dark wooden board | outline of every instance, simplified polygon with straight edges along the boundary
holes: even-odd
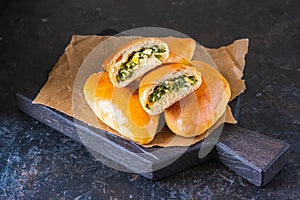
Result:
[[[225,165],[231,169],[237,174],[248,180],[250,182],[258,186],[264,186],[271,181],[271,180],[288,161],[290,152],[290,146],[286,143],[268,136],[233,125],[225,125],[221,136],[216,146],[218,154],[218,159]]]
[[[17,102],[19,109],[36,119],[58,131],[79,142],[83,142],[77,133],[88,136],[88,147],[102,162],[111,164],[128,169],[132,172],[139,173],[143,176],[150,179],[157,180],[161,179],[202,163],[211,159],[217,159],[236,173],[257,186],[264,186],[271,181],[273,177],[277,174],[288,161],[290,149],[288,144],[282,141],[233,125],[225,125],[218,142],[209,154],[203,158],[199,158],[199,150],[204,143],[200,142],[187,148],[182,155],[183,147],[172,147],[162,148],[158,147],[146,148],[102,130],[91,127],[68,116],[55,110],[42,105],[32,104],[32,101],[41,87],[30,83],[21,91],[16,94]],[[157,167],[170,162],[171,163],[160,169]],[[147,172],[141,172],[141,170],[147,170]],[[176,160],[173,162],[169,161]]]

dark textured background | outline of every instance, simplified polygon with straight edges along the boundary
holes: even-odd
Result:
[[[300,30],[300,4],[299,0],[242,1],[238,0],[234,1],[215,0],[207,1],[101,1],[91,0],[83,1],[77,0],[33,1],[1,0],[0,5],[0,94],[0,199],[156,199],[300,199],[300,68],[299,64]],[[210,47],[217,47],[231,43],[235,39],[248,37],[250,41],[249,52],[246,59],[245,77],[248,90],[242,95],[241,111],[239,125],[285,141],[292,146],[292,155],[288,163],[266,188],[258,188],[250,184],[217,162],[212,161],[157,182],[151,181],[137,175],[115,171],[94,160],[85,147],[16,110],[15,93],[25,83],[33,80],[42,84],[46,79],[48,73],[64,50],[73,34],[97,34],[108,28],[121,31],[143,26],[155,26],[169,28],[182,32],[196,39],[203,45]]]

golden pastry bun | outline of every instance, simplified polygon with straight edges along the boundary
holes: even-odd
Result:
[[[196,41],[191,38],[180,38],[169,36],[170,37],[165,37],[159,38],[167,43],[169,48],[169,51],[184,58],[188,61],[192,61],[191,60],[194,54],[194,52],[196,48]]]
[[[217,71],[211,66],[203,62],[197,61],[193,61],[192,65],[196,67],[201,71],[202,77],[202,83],[200,87],[193,93],[166,109],[164,113],[166,122],[168,126],[175,134],[180,135],[186,137],[190,137],[200,135],[213,125],[224,113],[231,94],[229,85],[225,78]]]
[[[175,53],[170,51],[169,53],[169,57],[168,58],[164,63],[164,64],[167,63],[180,63],[186,65],[191,66],[190,62],[183,57]]]
[[[205,79],[202,78],[202,84],[197,90],[181,100],[177,102],[165,110],[164,114],[166,122],[168,126],[175,134],[187,137],[190,137],[202,134],[204,132],[211,126],[212,122],[212,118],[214,111],[212,103],[212,99],[206,83]]]
[[[183,98],[195,90],[200,87],[202,80],[200,71],[198,69],[179,63],[166,63],[145,75],[142,79],[139,85],[139,97],[141,104],[145,111],[151,115],[156,115],[161,113],[167,108],[173,104],[177,101]],[[162,95],[160,99],[154,102],[150,102],[149,97],[155,90],[159,85],[171,79],[179,77],[184,75],[189,76],[193,76],[197,81],[192,85],[175,90]]]
[[[147,144],[153,140],[157,130],[159,120],[159,116],[151,116],[144,111],[140,103],[137,93],[133,93],[129,87],[118,88],[114,88],[112,83],[110,81],[109,76],[107,72],[99,72],[91,75],[87,80],[84,87],[84,96],[88,104],[97,117],[103,122],[110,127],[115,130],[123,136],[135,142],[142,144]]]

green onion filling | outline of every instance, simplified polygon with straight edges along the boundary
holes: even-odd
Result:
[[[130,54],[127,61],[121,64],[121,66],[116,76],[118,82],[124,81],[125,80],[130,77],[131,77],[135,70],[139,67],[138,65],[140,61],[140,60],[149,58],[153,55],[154,56],[158,59],[160,60],[161,59],[163,54],[166,52],[166,48],[164,47],[159,47],[156,45],[150,48],[142,48],[141,50],[133,52]]]
[[[194,85],[197,81],[197,79],[193,76],[184,75],[166,80],[155,87],[153,92],[148,96],[148,100],[150,103],[149,105],[149,103],[146,104],[146,108],[150,109],[150,104],[151,104],[155,103],[157,101],[162,98],[162,96],[166,94],[174,91],[178,92],[179,90],[180,89],[185,87],[187,88],[192,85]]]

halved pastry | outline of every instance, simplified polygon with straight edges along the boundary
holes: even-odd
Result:
[[[131,42],[121,49],[117,51],[114,55],[109,58],[111,60],[103,62],[105,63],[104,68],[108,71],[110,79],[113,85],[118,88],[123,87],[129,84],[133,81],[161,64],[166,61],[169,55],[169,49],[167,43],[159,39],[155,38],[141,38],[143,39],[138,39]]]
[[[162,112],[177,101],[183,98],[195,90],[200,87],[202,81],[201,76],[201,72],[196,68],[179,63],[167,63],[152,71],[145,75],[142,79],[139,85],[139,97],[141,104],[145,111],[151,115],[156,115]]]

